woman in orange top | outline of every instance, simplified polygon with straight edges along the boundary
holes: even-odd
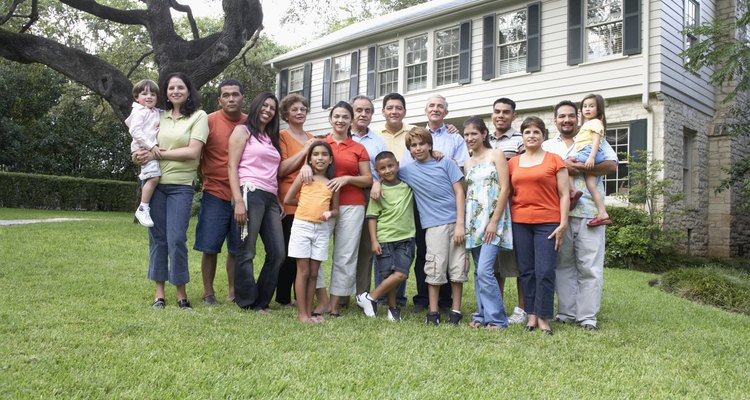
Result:
[[[281,120],[287,122],[288,127],[280,131],[281,162],[278,173],[279,181],[279,199],[283,200],[293,183],[305,161],[305,157],[311,145],[315,140],[312,135],[303,129],[309,110],[309,103],[306,98],[298,94],[291,94],[286,96],[281,100],[279,108]],[[276,302],[282,305],[291,305],[292,288],[296,277],[296,258],[286,257],[280,269],[278,279],[276,294]],[[290,234],[297,206],[283,204],[285,216],[282,220],[282,225],[285,249],[289,247]]]
[[[530,315],[525,331],[532,331],[537,327],[547,334],[553,335],[548,321],[553,317],[555,275],[557,251],[561,243],[567,227],[569,206],[568,177],[564,162],[558,155],[543,151],[541,146],[546,136],[545,122],[536,117],[527,117],[521,125],[523,143],[526,150],[522,155],[512,158],[508,163],[512,189],[511,216],[514,242],[524,298],[525,311]]]

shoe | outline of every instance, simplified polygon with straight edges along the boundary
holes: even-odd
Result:
[[[216,295],[208,295],[203,298],[203,303],[207,305],[217,305],[219,304],[215,296]]]
[[[388,308],[387,319],[390,321],[401,321],[401,312],[399,307]]]
[[[563,319],[559,317],[555,317],[553,321],[554,323],[558,323],[565,324],[569,323],[570,321]]]
[[[449,321],[450,323],[455,325],[459,325],[462,318],[463,317],[461,313],[456,311],[451,311],[449,315]]]
[[[509,324],[525,324],[528,320],[528,316],[526,312],[522,309],[518,307],[515,307],[512,314],[508,319]]]
[[[154,309],[161,309],[165,308],[165,303],[166,305],[164,298],[158,298],[152,303],[151,307]]]
[[[598,329],[599,328],[595,325],[591,324],[584,324],[580,326],[587,331],[597,331]]]
[[[371,317],[375,317],[377,310],[377,302],[370,297],[368,292],[364,292],[356,296],[356,302],[359,307],[362,308],[366,316]]]
[[[135,213],[135,216],[138,220],[140,224],[146,227],[153,227],[154,223],[150,215],[150,207],[146,206],[139,206]]]
[[[580,198],[582,197],[583,193],[582,191],[577,191],[571,196],[570,197],[570,203],[569,210],[573,210],[576,206]]]
[[[190,302],[186,299],[182,299],[177,301],[177,304],[180,309],[187,310],[191,310],[192,308]]]
[[[426,318],[425,323],[428,325],[438,326],[440,323],[440,313],[438,312],[428,312]]]
[[[540,330],[545,334],[551,336],[553,335],[553,331],[550,329],[544,329]]]
[[[606,218],[602,219],[595,217],[587,223],[588,228],[589,227],[594,227],[602,225],[609,225],[613,223],[613,222],[610,218]]]
[[[427,306],[419,304],[415,304],[413,307],[412,312],[415,313],[421,313],[425,311]]]
[[[531,332],[535,330],[535,326],[530,326],[528,325],[524,327],[524,331],[529,332]]]
[[[333,318],[340,318],[343,316],[339,313],[328,313],[328,317],[329,316]]]

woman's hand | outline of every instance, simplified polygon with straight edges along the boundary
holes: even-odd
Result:
[[[349,183],[350,176],[343,176],[335,178],[334,178],[330,180],[327,184],[328,188],[333,192],[337,192],[344,186]]]
[[[492,223],[494,221],[490,220],[485,230],[483,242],[485,244],[491,244],[495,237],[497,232],[497,222]]]
[[[548,238],[549,239],[555,238],[555,250],[558,251],[563,241],[564,236],[567,229],[567,224],[566,222],[562,222],[552,233]]]
[[[308,184],[312,183],[313,179],[313,172],[311,167],[307,163],[300,168],[299,175],[303,183]]]
[[[246,224],[247,220],[247,215],[245,205],[243,201],[238,201],[240,202],[235,202],[234,207],[234,218],[238,226],[242,227]]]

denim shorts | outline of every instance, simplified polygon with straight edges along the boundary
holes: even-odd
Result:
[[[592,147],[591,145],[587,145],[587,146],[580,150],[576,155],[576,160],[584,163],[586,162],[591,153]],[[602,149],[601,144],[595,156],[595,164],[598,164],[602,162],[607,160]]]
[[[203,192],[199,211],[194,248],[194,250],[209,254],[216,254],[220,253],[225,239],[226,239],[228,253],[234,255],[236,252],[238,241],[238,231],[234,217],[234,212],[230,201],[219,198],[206,192]]]
[[[380,243],[382,251],[380,255],[375,255],[375,266],[377,273],[381,277],[385,278],[393,272],[398,272],[402,273],[408,277],[415,254],[415,237],[395,242]]]

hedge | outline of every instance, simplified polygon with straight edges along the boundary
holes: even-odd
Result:
[[[113,181],[107,180],[8,172],[0,172],[0,185],[3,189],[0,193],[0,207],[103,211],[133,211],[138,187],[136,182]]]

